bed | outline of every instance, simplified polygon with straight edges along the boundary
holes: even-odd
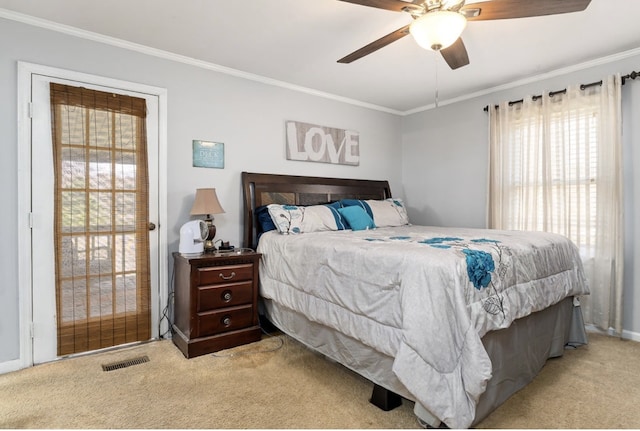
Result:
[[[392,197],[388,181],[293,176],[242,172],[244,215],[244,245],[262,252],[260,268],[262,314],[281,331],[372,381],[371,403],[387,411],[406,399],[415,402],[414,411],[421,424],[435,427],[466,428],[476,424],[537,375],[548,358],[562,356],[566,344],[580,345],[588,342],[577,297],[589,294],[577,248],[567,239],[555,234],[420,226],[410,225],[403,202]]]

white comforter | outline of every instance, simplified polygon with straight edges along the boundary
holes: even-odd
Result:
[[[563,236],[545,233],[467,229],[453,229],[417,226],[403,226],[355,232],[343,231],[282,235],[274,232],[264,233],[257,250],[263,254],[261,265],[261,295],[305,315],[309,319],[338,330],[394,358],[393,372],[417,400],[451,428],[469,428],[474,418],[476,404],[491,376],[491,363],[480,339],[487,331],[508,327],[513,321],[554,304],[568,296],[587,294],[588,290],[577,248]]]

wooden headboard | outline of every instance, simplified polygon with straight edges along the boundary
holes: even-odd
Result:
[[[392,197],[388,181],[384,180],[368,180],[313,177],[255,173],[242,172],[242,184],[244,200],[244,228],[243,247],[249,247],[255,249],[257,245],[257,237],[260,228],[254,216],[257,207],[274,203],[279,204],[310,205],[328,203],[347,198],[358,199],[384,199]]]

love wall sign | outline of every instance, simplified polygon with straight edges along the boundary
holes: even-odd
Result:
[[[294,121],[286,121],[286,157],[289,160],[306,161],[359,166],[359,132],[332,128]]]

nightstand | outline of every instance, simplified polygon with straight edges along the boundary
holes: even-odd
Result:
[[[186,257],[177,252],[173,253],[175,266],[174,307],[174,322],[172,328],[172,340],[187,358],[193,357],[260,340],[261,334],[258,318],[259,261],[262,254],[251,252],[215,253],[207,253],[194,257]]]

